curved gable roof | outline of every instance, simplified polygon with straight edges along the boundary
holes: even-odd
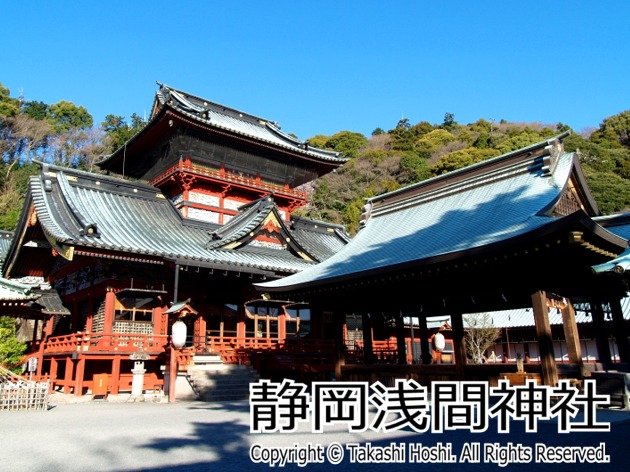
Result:
[[[560,219],[550,216],[568,186],[569,181],[579,163],[574,155],[563,151],[560,141],[564,134],[554,139],[395,191],[370,199],[364,208],[363,227],[352,241],[336,254],[317,266],[281,280],[257,284],[262,289],[284,291],[328,283],[408,264],[421,264],[453,257],[457,253],[484,248],[507,239],[526,235]],[[579,213],[588,218],[583,210]]]
[[[287,274],[309,267],[312,263],[283,251],[269,251],[263,253],[245,248],[237,250],[229,250],[207,246],[211,240],[209,227],[202,225],[196,226],[185,220],[168,199],[155,187],[112,177],[52,166],[44,165],[41,173],[30,180],[29,196],[24,208],[33,208],[42,231],[50,244],[62,255],[65,248],[93,253],[107,251],[141,255],[147,260],[168,260],[180,263],[213,263],[228,267],[233,266],[235,270],[251,268]],[[30,218],[23,214],[20,224],[19,241],[14,243],[8,257],[15,258],[22,247]],[[243,224],[248,225],[247,216]]]
[[[331,170],[348,161],[342,154],[336,151],[321,149],[310,146],[308,142],[300,140],[282,131],[278,123],[237,110],[188,93],[158,82],[159,88],[155,96],[151,118],[145,127],[141,130],[123,146],[110,155],[105,157],[97,164],[104,169],[116,169],[121,165],[124,155],[153,125],[158,123],[165,113],[185,117],[186,121],[206,129],[213,129],[219,132],[226,132],[239,137],[272,146],[310,161],[322,163]],[[159,134],[166,133],[163,128]],[[166,127],[167,131],[172,123]]]

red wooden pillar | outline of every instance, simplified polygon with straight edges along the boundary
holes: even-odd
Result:
[[[553,348],[550,324],[548,316],[547,298],[545,291],[537,291],[531,295],[536,331],[541,359],[542,375],[543,385],[555,386],[558,381],[558,375]]]
[[[175,390],[178,370],[176,352],[175,348],[170,344],[169,361],[169,367],[168,365],[169,373],[168,398],[168,402],[175,402],[176,394]]]
[[[73,378],[73,374],[74,366],[73,361],[71,356],[67,356],[65,361],[64,384],[64,388],[63,392],[68,395],[71,391],[71,385]]]
[[[75,380],[74,387],[74,396],[82,396],[83,392],[83,387],[85,367],[85,358],[82,357],[78,360],[76,370]]]
[[[56,359],[51,357],[50,362],[50,380],[49,391],[53,393],[54,389],[55,382],[57,375],[58,363]]]
[[[86,320],[85,331],[89,333],[92,332],[92,328],[94,311],[94,299],[95,298],[91,297],[88,300],[88,312]]]
[[[112,287],[108,287],[105,298],[105,306],[104,321],[103,334],[112,334],[115,310],[115,303],[116,297]]]
[[[163,312],[164,311],[163,307],[157,307],[153,309],[153,319],[154,331],[153,331],[155,335],[162,335],[167,334],[166,331]]]
[[[112,363],[111,386],[109,390],[112,395],[117,395],[119,392],[120,380],[121,356],[115,356]]]
[[[246,318],[245,309],[244,305],[239,304],[237,318],[237,344],[242,347],[245,343],[246,335],[246,321],[245,323]]]
[[[203,350],[206,346],[206,334],[207,324],[205,319],[203,315],[199,315],[195,323],[196,332],[194,334],[194,345],[198,348]]]
[[[277,336],[279,341],[281,342],[285,340],[287,335],[286,332],[286,315],[284,310],[284,306],[279,309],[281,310],[278,315],[278,331]]]

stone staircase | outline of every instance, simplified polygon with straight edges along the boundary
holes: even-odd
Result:
[[[194,356],[194,364],[188,368],[188,380],[198,400],[211,402],[216,401],[224,401],[245,400],[249,398],[249,383],[259,381],[258,373],[250,366],[233,364],[224,364],[219,355],[210,354],[202,356]]]

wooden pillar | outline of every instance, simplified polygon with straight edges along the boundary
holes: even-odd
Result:
[[[65,361],[64,384],[64,388],[63,392],[68,395],[71,391],[71,386],[73,378],[74,365],[73,360],[71,356],[67,356]]]
[[[584,366],[582,358],[582,353],[578,328],[576,320],[574,307],[570,300],[567,305],[562,311],[563,325],[569,360],[572,364],[575,364],[578,370],[578,378],[584,378]]]
[[[162,335],[167,334],[167,332],[164,321],[164,317],[163,313],[164,309],[160,306],[153,308],[153,333],[156,335]]]
[[[105,306],[104,321],[103,334],[111,334],[112,332],[115,312],[115,303],[116,297],[112,287],[108,287],[105,298]]]
[[[363,341],[364,347],[364,364],[372,364],[374,361],[373,351],[372,328],[371,314],[367,313],[363,313],[362,316]]]
[[[42,374],[44,355],[46,344],[53,331],[54,319],[54,315],[49,315],[44,326],[42,336],[38,350],[37,358],[38,360],[36,374],[39,379]]]
[[[71,321],[71,323],[70,332],[75,333],[81,330],[82,332],[83,327],[79,327],[79,310],[80,306],[79,302],[75,300],[72,304]]]
[[[277,338],[279,342],[283,342],[286,338],[287,334],[286,333],[286,316],[285,312],[284,307],[280,307],[278,314],[278,327]]]
[[[463,320],[462,314],[457,313],[452,315],[451,316],[451,324],[452,328],[455,356],[456,380],[461,381],[465,380],[465,367],[467,364],[467,352]]]
[[[615,298],[610,300],[610,305],[613,321],[614,330],[619,354],[620,362],[628,364],[630,367],[630,345],[629,340],[628,325],[624,318],[620,300]]]
[[[92,331],[94,312],[94,297],[91,296],[88,301],[88,313],[86,319],[85,331],[91,333]]]
[[[120,383],[121,356],[115,356],[112,362],[111,384],[109,390],[112,395],[116,395],[119,393]]]
[[[397,358],[398,364],[404,365],[407,364],[407,356],[406,349],[405,332],[404,321],[402,313],[398,313],[395,318],[396,326],[397,350]]]
[[[237,316],[237,344],[242,347],[245,343],[246,337],[246,317],[245,308],[243,304],[239,304]]]
[[[38,319],[34,319],[33,322],[33,330],[32,341],[33,343],[37,341],[38,337],[39,321]]]
[[[334,348],[335,350],[335,380],[342,380],[343,375],[342,373],[342,369],[345,364],[345,355],[346,345],[344,339],[347,328],[345,316],[335,312],[333,315],[334,338],[335,344]]]
[[[537,291],[531,295],[536,331],[541,359],[542,375],[543,385],[555,386],[558,381],[558,374],[553,349],[553,345],[549,320],[546,293],[543,291]]]
[[[596,344],[598,352],[598,360],[602,363],[606,365],[610,364],[611,360],[611,354],[608,336],[608,332],[604,317],[604,313],[601,302],[597,301],[590,301],[591,313],[595,335]]]
[[[196,325],[198,327],[198,331],[196,334],[195,332],[196,340],[195,344],[199,349],[204,350],[206,349],[206,335],[207,325],[206,320],[203,315],[199,314]]]
[[[85,364],[86,360],[82,357],[82,358],[78,359],[76,369],[75,381],[74,386],[74,396],[83,396],[83,384],[84,380]]]
[[[429,334],[427,323],[426,316],[418,316],[419,322],[420,335],[421,355],[421,360],[422,364],[431,364],[432,360],[432,355],[430,351]]]
[[[323,311],[319,305],[312,303],[310,309],[310,316],[311,318],[310,323],[311,335],[311,339],[322,339],[323,334],[323,317],[324,319]]]
[[[54,357],[50,357],[50,380],[49,391],[53,393],[57,374],[58,366],[58,362]]]
[[[175,390],[178,370],[176,352],[175,348],[171,344],[169,355],[169,361],[168,370],[169,374],[168,397],[168,402],[175,402],[176,394]]]

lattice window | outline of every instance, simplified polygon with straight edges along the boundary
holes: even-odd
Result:
[[[92,332],[103,332],[104,328],[105,310],[105,297],[100,297],[95,299],[94,300],[94,306],[97,307],[97,311],[93,316],[92,328]]]
[[[154,333],[154,328],[152,323],[142,322],[120,321],[115,321],[113,325],[112,332],[118,334],[122,333],[129,334],[139,334],[150,335]]]
[[[558,202],[554,208],[553,212],[553,216],[566,216],[580,210],[581,206],[580,202],[574,192],[570,188],[565,191]]]

